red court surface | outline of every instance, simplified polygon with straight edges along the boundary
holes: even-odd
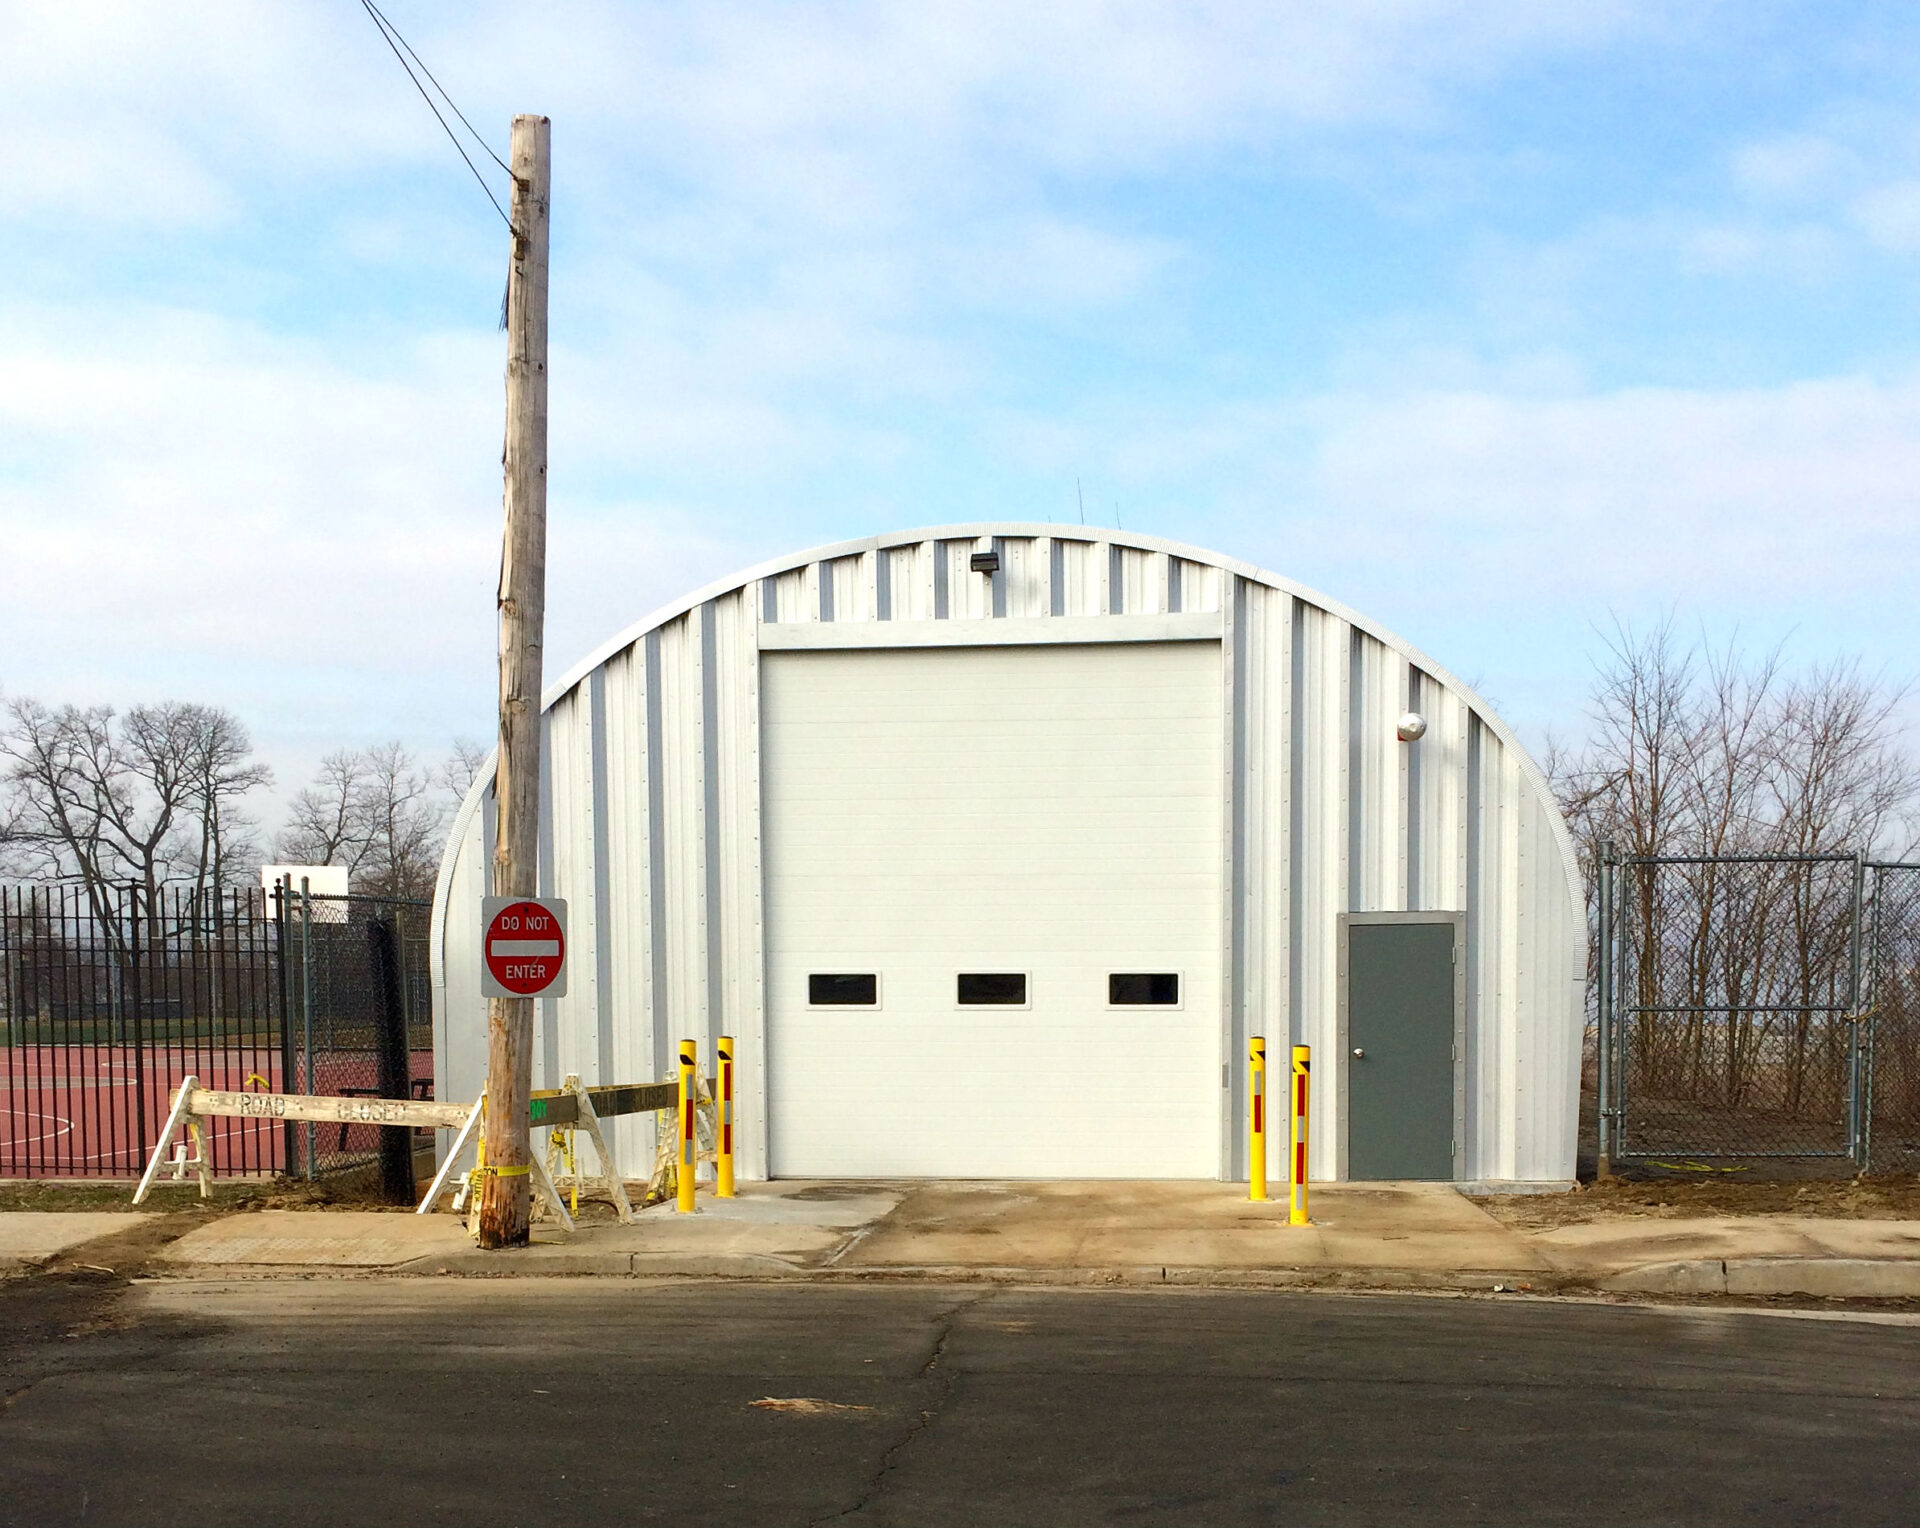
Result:
[[[169,1112],[174,1092],[185,1075],[194,1075],[204,1087],[228,1091],[282,1091],[280,1052],[265,1046],[223,1051],[91,1045],[0,1048],[0,1177],[138,1177]],[[215,1173],[224,1176],[270,1175],[287,1170],[286,1127],[279,1122],[217,1118],[209,1122]],[[317,1093],[366,1092],[375,1077],[370,1055],[316,1055],[312,1091]],[[314,1127],[316,1152],[323,1167],[331,1154],[374,1151],[377,1146],[377,1127],[321,1125]],[[432,1052],[414,1052],[411,1069],[415,1078],[432,1077]],[[298,1069],[299,1091],[307,1091],[303,1067]]]

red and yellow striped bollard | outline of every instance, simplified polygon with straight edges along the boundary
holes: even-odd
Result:
[[[695,1177],[697,1165],[696,1091],[695,1077],[696,1061],[696,1042],[690,1039],[679,1042],[679,1087],[678,1098],[679,1136],[676,1166],[676,1211],[690,1214],[695,1208]]]
[[[1249,1138],[1249,1200],[1255,1202],[1267,1201],[1266,1092],[1266,1045],[1263,1037],[1252,1037],[1249,1042],[1250,1133]]]
[[[1297,1045],[1292,1048],[1292,1140],[1289,1225],[1309,1225],[1307,1176],[1308,1150],[1308,1116],[1310,1061],[1310,1046]]]
[[[734,1197],[734,1042],[731,1036],[720,1036],[717,1042],[718,1076],[716,1162],[716,1183],[715,1192],[717,1197]]]

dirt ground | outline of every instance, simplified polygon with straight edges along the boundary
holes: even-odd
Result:
[[[1779,1215],[1869,1219],[1920,1219],[1920,1175],[1904,1174],[1823,1181],[1788,1181],[1749,1177],[1741,1171],[1712,1170],[1691,1177],[1667,1176],[1636,1181],[1618,1177],[1582,1184],[1569,1194],[1499,1195],[1476,1199],[1478,1204],[1503,1223],[1521,1228],[1542,1228],[1607,1219]]]
[[[198,1208],[201,1203],[194,1183],[157,1183],[147,1201],[138,1208],[131,1203],[134,1183],[118,1181],[65,1181],[52,1179],[0,1181],[0,1212],[19,1210],[46,1211],[141,1211],[167,1215]],[[403,1209],[408,1207],[382,1205],[375,1188],[349,1181],[304,1182],[297,1180],[216,1180],[211,1207],[223,1211],[269,1209]]]
[[[142,1211],[164,1216],[200,1210],[196,1185],[166,1181],[157,1184],[144,1205],[133,1207],[131,1181],[0,1180],[0,1211]],[[223,1212],[273,1210],[413,1212],[414,1204],[395,1205],[383,1202],[372,1175],[362,1174],[311,1182],[294,1179],[216,1180],[210,1208]],[[584,1196],[578,1204],[577,1217],[583,1223],[617,1223],[617,1215],[609,1200]],[[626,1185],[632,1203],[639,1208],[648,1185],[632,1180]],[[427,1179],[422,1175],[419,1186],[423,1193]]]

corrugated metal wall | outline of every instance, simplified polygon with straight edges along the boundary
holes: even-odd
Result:
[[[623,634],[548,693],[541,889],[570,901],[569,994],[538,1005],[535,1086],[578,1072],[587,1082],[669,1077],[672,1041],[731,1033],[740,1040],[742,1171],[764,1172],[763,1008],[758,722],[762,626],[962,621],[1035,623],[990,629],[1003,640],[1058,618],[1219,618],[1226,699],[1223,1055],[1244,1057],[1247,1035],[1264,1033],[1284,1075],[1285,1043],[1315,1046],[1314,1176],[1337,1175],[1337,915],[1344,911],[1457,910],[1466,912],[1465,1176],[1472,1179],[1554,1181],[1573,1177],[1584,958],[1569,839],[1536,768],[1497,719],[1446,671],[1339,604],[1254,568],[1153,538],[1033,525],[986,525],[878,537],[767,565],[694,596]],[[485,1071],[485,1004],[479,995],[478,914],[493,843],[490,787],[464,803],[442,869],[435,914],[436,1075],[445,1098],[477,1094]],[[1243,1174],[1244,1069],[1233,1065],[1223,1095],[1220,1149],[1223,1175]],[[650,1126],[628,1123],[618,1145],[630,1173],[651,1158]],[[1410,708],[1428,717],[1427,737],[1411,747],[1396,740],[1396,718]],[[968,571],[972,553],[998,549],[1002,571],[989,578]]]

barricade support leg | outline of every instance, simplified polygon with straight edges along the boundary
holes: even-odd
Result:
[[[456,1165],[483,1117],[486,1096],[483,1090],[477,1099],[465,1123],[458,1132],[415,1214],[426,1215],[432,1211],[440,1195],[444,1191]]]
[[[131,1203],[137,1205],[141,1204],[148,1194],[161,1166],[167,1160],[176,1131],[191,1118],[189,1107],[192,1093],[199,1085],[197,1077],[188,1074],[182,1081],[175,1095],[170,1113],[160,1132],[150,1159]],[[210,1194],[210,1183],[204,1191]]]

